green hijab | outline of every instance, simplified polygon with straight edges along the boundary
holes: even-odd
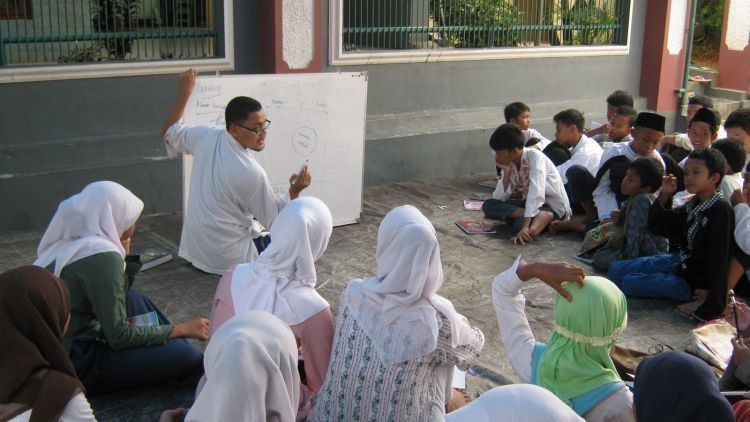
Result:
[[[590,276],[584,279],[584,287],[580,288],[577,283],[566,283],[565,287],[574,299],[570,302],[558,294],[555,303],[555,327],[546,349],[541,356],[537,369],[537,384],[552,392],[567,404],[571,404],[571,399],[608,383],[621,380],[609,355],[610,349],[627,325],[627,305],[625,297],[618,287],[604,277]]]

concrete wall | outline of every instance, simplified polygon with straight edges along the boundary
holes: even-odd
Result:
[[[79,191],[87,184],[96,180],[114,180],[128,187],[146,203],[144,213],[174,212],[181,209],[181,160],[167,158],[160,134],[162,122],[177,92],[176,76],[171,75],[23,83],[0,84],[0,198],[0,230],[42,228],[46,226],[60,201]],[[234,1],[234,34],[236,73],[259,73],[256,1]]]
[[[562,109],[573,107],[585,112],[588,121],[604,122],[606,107],[604,98],[615,89],[625,89],[637,96],[639,88],[646,2],[634,1],[629,55],[619,56],[519,59],[386,65],[343,66],[326,69],[330,71],[369,71],[367,132],[365,158],[365,184],[371,185],[391,180],[406,180],[420,178],[451,177],[479,171],[493,171],[493,162],[488,153],[488,139],[493,130],[504,121],[503,106],[514,101],[523,101],[532,108],[532,125],[550,139],[555,134],[552,116]],[[645,108],[645,102],[638,99],[636,107]]]
[[[576,107],[585,112],[588,120],[604,122],[605,97],[616,88],[638,93],[645,12],[644,2],[634,2],[630,55],[625,56],[502,60],[358,66],[323,69],[327,71],[369,71],[367,139],[365,154],[365,183],[371,185],[387,181],[457,176],[494,169],[487,144],[490,133],[502,120],[502,106],[513,101],[522,100],[532,107],[533,126],[550,138],[554,132],[552,116],[563,108]],[[94,180],[116,180],[133,190],[146,203],[145,213],[173,212],[181,209],[181,167],[179,159],[167,159],[159,134],[160,126],[177,90],[175,76],[148,76],[10,84],[1,84],[0,145],[0,230],[45,228],[58,203]],[[234,1],[236,73],[260,73],[257,1]],[[328,46],[327,7],[323,9],[323,46]],[[643,108],[645,103],[640,99],[637,106]]]

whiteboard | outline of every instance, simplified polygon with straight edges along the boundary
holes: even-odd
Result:
[[[351,73],[324,73],[312,74],[199,76],[183,116],[186,124],[225,127],[224,113],[226,104],[235,96],[248,96],[260,101],[271,124],[267,134],[265,148],[260,152],[250,151],[267,173],[275,193],[288,192],[290,175],[298,172],[303,164],[308,163],[312,179],[311,184],[300,196],[315,196],[324,201],[332,212],[334,226],[359,222],[362,209],[363,166],[366,112],[367,72]],[[187,210],[192,162],[192,156],[183,155],[183,208]]]

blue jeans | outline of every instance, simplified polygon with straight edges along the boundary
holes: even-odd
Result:
[[[664,254],[655,256],[643,257],[627,260],[616,261],[610,264],[608,275],[609,279],[619,287],[627,296],[638,297],[648,297],[667,298],[685,302],[692,301],[693,293],[688,283],[681,277],[675,274],[680,262],[679,254]]]
[[[110,393],[140,386],[158,386],[170,381],[174,381],[186,385],[197,382],[203,372],[203,354],[185,338],[171,339],[163,345],[137,347],[121,350],[112,350],[102,338],[92,341],[74,341],[70,355],[72,362],[88,393]],[[127,294],[126,305],[128,317],[155,311],[162,326],[171,323],[149,298],[137,290],[131,288]]]

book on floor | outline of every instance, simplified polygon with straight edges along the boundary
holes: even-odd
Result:
[[[495,179],[491,179],[485,181],[479,182],[480,187],[481,186],[490,188],[495,189],[497,185],[497,180]]]
[[[455,223],[461,230],[470,235],[477,234],[495,233],[496,231],[493,225],[481,220],[475,221],[460,220]]]
[[[585,253],[581,253],[574,256],[574,258],[578,260],[586,263],[592,265],[594,261],[593,256],[592,254]]]
[[[481,211],[484,200],[474,199],[466,199],[463,201],[464,207],[464,209],[470,211]]]
[[[153,268],[169,261],[173,259],[173,256],[169,253],[163,250],[155,249],[145,249],[139,253],[140,259],[141,267],[140,271],[144,271]]]

